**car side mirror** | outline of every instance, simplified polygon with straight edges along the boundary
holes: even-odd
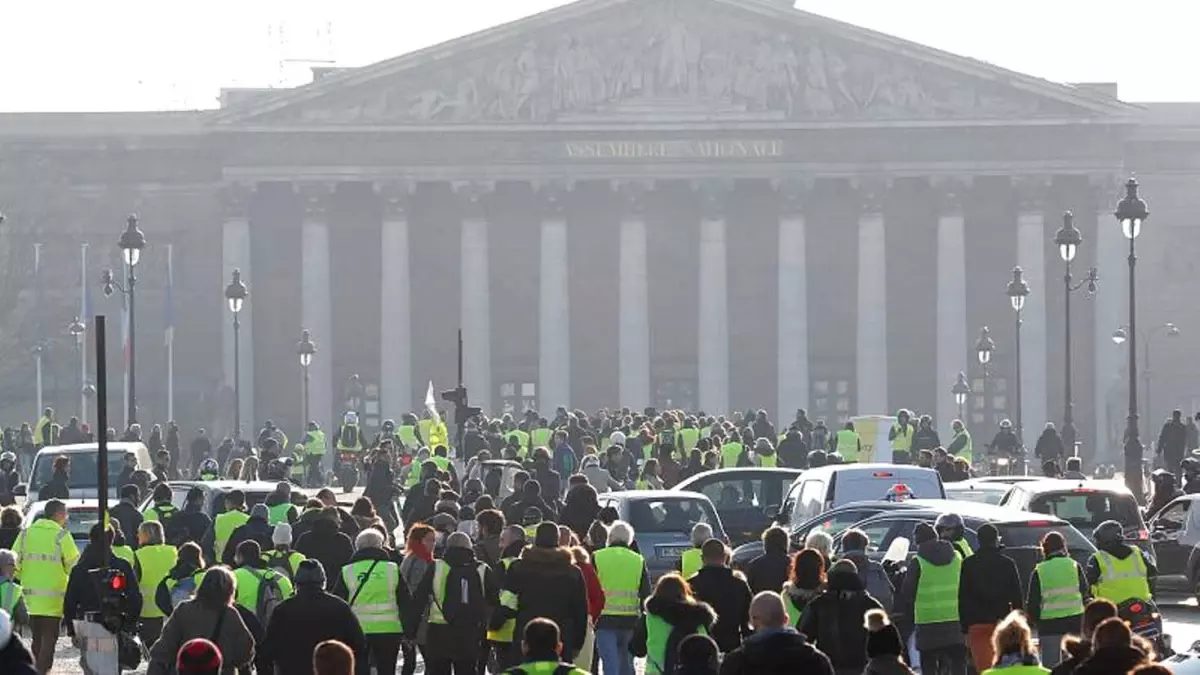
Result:
[[[22,483],[14,487],[13,492],[13,496],[27,496],[28,489],[27,485]]]

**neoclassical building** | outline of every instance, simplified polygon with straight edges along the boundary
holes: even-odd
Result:
[[[1124,354],[1109,339],[1126,318],[1126,244],[1111,213],[1127,176],[1136,172],[1153,212],[1139,243],[1141,314],[1158,361],[1151,419],[1200,397],[1195,364],[1179,359],[1200,325],[1195,307],[1200,105],[1121,102],[1115,85],[1054,83],[793,9],[779,0],[583,0],[368,67],[317,71],[312,83],[292,90],[226,90],[221,109],[198,112],[0,115],[0,201],[13,223],[37,223],[36,235],[71,265],[83,240],[96,266],[112,258],[124,214],[137,210],[150,243],[140,279],[139,332],[162,323],[162,244],[174,243],[177,407],[187,423],[229,428],[234,343],[221,292],[234,269],[240,269],[252,293],[241,318],[242,414],[247,432],[267,417],[297,430],[302,376],[294,345],[306,327],[319,347],[311,369],[313,417],[331,425],[350,397],[348,377],[358,373],[364,412],[373,419],[421,407],[427,383],[447,389],[456,382],[456,330],[464,331],[464,379],[474,402],[493,412],[526,407],[686,407],[718,412],[761,407],[787,419],[801,406],[828,420],[907,407],[934,414],[942,429],[958,414],[949,388],[963,370],[974,388],[965,414],[982,436],[1016,412],[1015,317],[1004,291],[1017,264],[1033,290],[1023,311],[1021,416],[1031,441],[1046,420],[1061,421],[1064,399],[1064,270],[1051,239],[1069,209],[1084,237],[1074,276],[1099,268],[1099,291],[1073,303],[1074,400],[1081,442],[1104,446],[1123,423]],[[159,419],[165,380],[161,341],[139,336],[139,391]],[[986,374],[976,360],[974,342],[986,325],[998,347]],[[1158,340],[1153,329],[1167,320],[1181,326],[1185,340]],[[64,282],[62,316],[71,315],[71,280]]]

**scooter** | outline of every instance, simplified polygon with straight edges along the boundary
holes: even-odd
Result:
[[[358,453],[352,451],[344,450],[339,452],[338,482],[341,486],[344,493],[350,493],[357,485],[359,473],[358,462]]]
[[[1151,643],[1155,651],[1158,660],[1165,660],[1176,654],[1171,648],[1171,637],[1164,633],[1164,626],[1161,614],[1156,604],[1151,600],[1130,599],[1118,604],[1118,614],[1121,619],[1127,622],[1134,633]]]

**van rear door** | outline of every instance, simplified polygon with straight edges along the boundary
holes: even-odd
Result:
[[[859,501],[884,500],[891,489],[899,485],[906,487],[911,499],[945,499],[945,493],[940,477],[935,471],[913,467],[890,467],[870,470],[837,471],[833,486],[833,507]]]

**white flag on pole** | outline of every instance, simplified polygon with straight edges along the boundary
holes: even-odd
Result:
[[[431,379],[428,384],[427,390],[424,403],[436,425],[441,423],[440,416],[436,407],[436,401],[434,391],[434,387]]]

